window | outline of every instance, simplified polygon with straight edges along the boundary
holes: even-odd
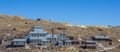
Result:
[[[37,35],[36,33],[35,36]]]
[[[32,35],[35,36],[35,34]]]
[[[18,42],[14,42],[17,44],[18,44]]]
[[[39,40],[39,44],[41,41],[42,40]]]
[[[25,44],[25,42],[22,42],[22,44]]]
[[[40,34],[38,32],[38,37],[40,37]]]
[[[56,37],[55,40],[56,42]]]
[[[44,34],[41,35],[44,37]]]
[[[47,40],[50,40],[48,37]]]
[[[37,43],[37,40],[35,40],[35,43]]]
[[[33,36],[33,34],[30,35]]]
[[[42,36],[42,34],[39,35]]]
[[[33,40],[33,43],[35,43],[35,40]]]

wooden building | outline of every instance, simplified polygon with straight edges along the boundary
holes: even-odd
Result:
[[[92,49],[96,49],[96,46],[98,45],[94,44],[87,44],[86,43],[85,48]]]
[[[26,39],[13,39],[12,44],[12,45],[16,47],[16,46],[19,47],[26,46],[24,45],[28,43],[27,42]]]
[[[81,42],[83,46],[82,47],[90,49],[95,49],[97,45],[96,46],[96,42],[92,40],[85,40]]]
[[[59,41],[56,43],[57,44],[55,45],[59,47],[64,46],[64,42],[63,41]]]
[[[72,45],[72,41],[70,40],[65,40],[64,45],[67,46]]]
[[[95,44],[95,41],[91,40],[84,40],[83,39],[82,44]]]
[[[50,42],[52,45],[56,45],[57,44],[59,46],[63,46],[61,45],[66,46],[71,45],[71,40],[70,40],[67,38],[65,33],[61,33],[60,35],[50,34],[48,34],[48,33],[44,31],[42,27],[34,26],[36,27],[33,27],[29,34],[22,39],[13,39],[13,45],[24,45],[26,41],[28,44],[28,41],[30,45],[31,44],[36,45],[34,44],[39,45],[48,45]]]
[[[78,40],[72,40],[72,44],[80,44],[80,41]]]
[[[101,36],[93,36],[92,39],[95,40],[110,40],[110,36],[105,36],[99,35]]]
[[[63,41],[58,41],[56,45],[56,46],[60,47],[58,46],[68,46],[72,45],[72,41],[70,40],[67,40]]]

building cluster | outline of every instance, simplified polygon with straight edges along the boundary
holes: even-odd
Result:
[[[14,46],[25,46],[27,44],[37,45],[41,45],[45,46],[51,44],[55,46],[59,46],[57,47],[64,46],[69,46],[74,44],[78,44],[82,43],[84,48],[90,48],[95,49],[97,45],[96,44],[97,39],[98,41],[101,40],[110,40],[110,36],[106,36],[100,35],[93,36],[91,40],[74,40],[70,38],[69,39],[63,31],[60,35],[50,34],[49,33],[44,31],[42,27],[36,26],[34,26],[34,28],[33,26],[31,30],[28,34],[28,35],[21,39],[13,39],[12,44]]]
[[[13,39],[12,44],[12,45],[17,46],[25,46],[25,44],[29,44],[40,45],[45,45],[52,44],[56,46],[68,46],[72,44],[72,41],[67,38],[65,33],[64,32],[59,35],[50,34],[44,31],[42,27],[36,26],[34,26],[31,31],[30,31],[28,35],[21,39]]]
[[[110,36],[96,35],[98,36],[93,36],[91,40],[84,40],[82,41],[83,47],[84,48],[88,48],[95,49],[97,46],[96,41],[111,41]]]

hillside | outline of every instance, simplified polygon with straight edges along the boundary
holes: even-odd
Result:
[[[0,36],[3,37],[7,38],[7,40],[11,40],[11,39],[16,37],[17,38],[23,37],[24,36],[28,34],[26,33],[30,33],[29,32],[31,28],[31,27],[36,26],[42,26],[47,32],[51,33],[50,29],[52,28],[63,27],[67,28],[67,30],[65,31],[67,34],[67,36],[72,36],[76,38],[77,40],[79,34],[81,38],[84,39],[90,39],[88,38],[94,35],[108,35],[115,39],[116,41],[116,39],[120,39],[120,31],[119,27],[114,28],[110,27],[96,26],[77,26],[66,23],[58,22],[53,22],[45,20],[36,20],[28,19],[18,16],[14,16],[0,15]],[[55,30],[55,34],[59,34],[63,31],[60,30]]]
[[[28,34],[26,33],[30,31],[28,30],[30,30],[32,26],[41,26],[47,31],[50,33],[51,32],[50,29],[52,28],[63,27],[67,28],[66,32],[68,36],[75,36],[79,35],[86,36],[99,35],[100,34],[105,35],[109,35],[113,37],[119,33],[119,29],[108,28],[100,26],[86,26],[86,28],[82,26],[73,26],[69,24],[65,23],[55,22],[51,22],[44,20],[37,21],[37,20],[26,19],[19,16],[14,16],[0,15],[0,36],[6,36],[6,35],[10,36],[8,35],[13,36],[17,36],[25,34]],[[56,30],[55,33],[57,33],[57,34],[61,32],[60,30]],[[15,27],[15,31],[14,29]]]

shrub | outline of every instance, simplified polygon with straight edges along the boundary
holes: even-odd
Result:
[[[39,18],[38,17],[37,21],[43,20]]]

